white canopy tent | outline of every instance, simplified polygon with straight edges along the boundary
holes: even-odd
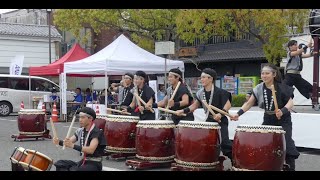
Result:
[[[179,68],[184,74],[184,63],[181,61],[169,60],[155,55],[141,48],[132,42],[126,37],[124,35],[120,35],[119,37],[110,44],[95,54],[81,60],[76,61],[67,63],[64,64],[64,72],[62,75],[64,76],[69,73],[75,74],[92,75],[105,75],[105,78],[108,75],[122,75],[127,72],[134,73],[139,70],[146,72],[148,74],[155,74],[164,73],[173,68]],[[105,83],[108,88],[108,79],[106,78]],[[106,105],[107,103],[107,95],[106,97]],[[61,83],[65,85],[67,84]]]
[[[122,34],[118,38],[109,45],[95,54],[81,60],[68,63],[64,63],[64,72],[67,73],[81,74],[94,75],[103,75],[106,71],[110,75],[121,75],[127,72],[133,73],[139,70],[145,71],[148,74],[157,74],[166,72],[165,69],[165,58],[160,57],[153,54],[141,48],[132,42]],[[174,68],[178,68],[184,73],[184,63],[181,61],[167,60],[167,70]]]

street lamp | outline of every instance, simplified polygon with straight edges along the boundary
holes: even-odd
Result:
[[[49,29],[49,64],[51,64],[51,15],[52,9],[46,9],[47,13],[47,18]]]

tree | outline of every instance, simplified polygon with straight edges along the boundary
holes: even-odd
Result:
[[[285,56],[284,45],[289,40],[284,35],[288,34],[288,27],[298,26],[298,32],[302,31],[306,21],[308,10],[300,10],[292,9],[288,10],[274,9],[266,10],[268,9],[217,9],[201,10],[194,9],[190,10],[181,10],[177,16],[176,22],[177,28],[177,33],[181,39],[187,42],[192,42],[198,37],[202,42],[215,35],[221,35],[230,36],[236,39],[235,32],[251,35],[253,41],[258,41],[262,43],[264,52],[267,59],[270,63],[278,64],[280,62],[281,58]]]
[[[87,37],[80,37],[80,29],[85,25],[92,27],[95,33],[100,33],[102,29],[112,28],[122,32],[130,32],[132,40],[142,47],[152,52],[154,51],[154,42],[158,40],[170,40],[175,41],[176,37],[175,21],[179,10],[161,9],[162,10],[156,9],[107,9],[62,9],[55,12],[54,17],[54,22],[60,29],[72,32],[76,37],[85,41]]]

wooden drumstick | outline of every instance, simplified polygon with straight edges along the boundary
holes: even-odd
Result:
[[[167,109],[159,107],[158,108],[158,109],[165,112],[170,113],[177,115],[177,112],[172,110]],[[182,114],[182,116],[186,116],[186,114]]]
[[[139,101],[141,101],[146,107],[147,105],[145,101],[144,103],[144,100],[139,96],[137,95],[139,94],[134,93],[134,94],[138,100]],[[154,110],[151,108],[148,109],[153,113],[154,113]]]
[[[53,122],[51,116],[50,118],[50,122],[53,134],[53,138],[58,138],[56,130]],[[59,146],[57,145],[56,145],[57,147]]]
[[[75,121],[76,117],[76,112],[73,117],[72,121],[68,130],[66,138],[69,138],[71,134],[71,130]],[[64,150],[65,148],[65,144],[62,149]]]
[[[169,99],[166,107],[166,109],[169,109],[169,101],[170,101],[174,99],[175,95],[176,94],[178,89],[181,84],[181,81],[179,81],[170,99],[170,100]]]
[[[202,100],[203,103],[211,114],[212,114],[214,118],[215,114],[206,101],[207,100]],[[222,122],[220,120],[217,122]]]
[[[131,113],[127,112],[122,112],[122,111],[110,108],[106,108],[106,110],[107,110],[120,113],[128,115],[131,115]]]
[[[212,105],[208,105],[211,106],[209,107],[216,111],[226,116],[232,117],[230,114]]]
[[[275,85],[271,85],[272,94],[274,101],[275,110],[277,113],[278,109],[278,105],[277,101],[276,92],[274,86]]]
[[[136,86],[134,95],[136,98],[137,103],[140,108],[141,104],[138,97],[140,97],[135,95],[138,95],[138,87]],[[143,111],[140,111],[141,114],[144,114]]]
[[[271,85],[272,94],[275,108],[275,112],[279,111],[278,110],[278,105],[277,101],[276,92],[274,86],[275,85]],[[277,119],[280,120],[280,118]]]

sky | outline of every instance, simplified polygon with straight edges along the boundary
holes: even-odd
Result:
[[[0,9],[0,14],[5,13],[11,11],[16,10],[18,9]]]

